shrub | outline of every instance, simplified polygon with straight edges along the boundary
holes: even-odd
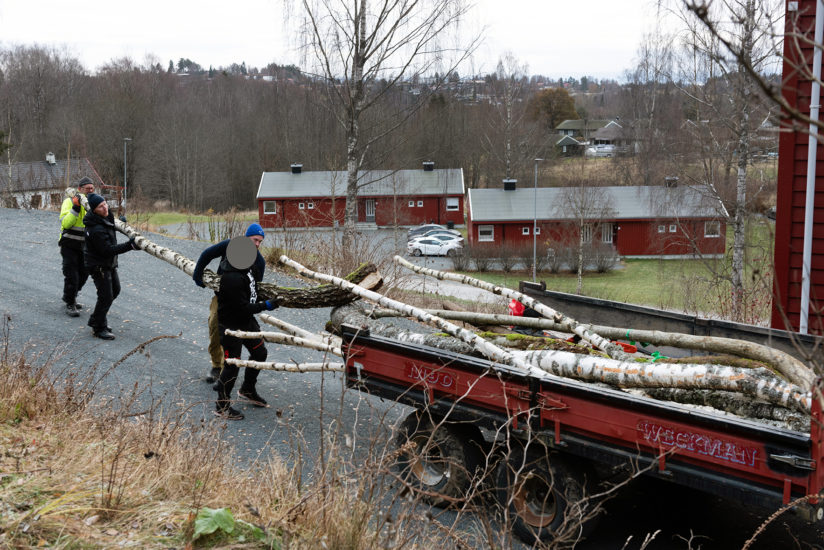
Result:
[[[616,251],[609,245],[604,243],[599,244],[591,247],[589,256],[590,256],[588,264],[593,266],[598,273],[605,273],[611,271],[619,261],[619,257]]]
[[[494,249],[494,255],[497,256],[501,266],[501,270],[506,273],[511,273],[518,262],[518,256],[516,250],[505,245],[501,245]]]
[[[469,271],[470,265],[470,254],[469,249],[465,247],[463,250],[459,251],[454,255],[450,257],[454,271]]]

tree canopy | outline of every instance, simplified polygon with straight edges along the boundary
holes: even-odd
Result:
[[[575,108],[575,103],[573,99],[565,89],[561,88],[549,88],[537,92],[530,101],[529,110],[529,114],[534,120],[540,121],[547,129],[554,129],[565,120],[574,120],[579,118]]]

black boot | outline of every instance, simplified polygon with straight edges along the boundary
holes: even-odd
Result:
[[[205,382],[210,383],[215,383],[219,377],[222,368],[216,367],[212,367],[209,374],[204,379]]]
[[[65,309],[66,314],[70,317],[79,317],[80,315],[77,310],[75,304],[66,304]]]

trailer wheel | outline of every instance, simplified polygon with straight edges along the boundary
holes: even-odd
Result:
[[[432,505],[445,506],[464,499],[472,484],[474,474],[482,460],[482,448],[461,426],[442,422],[417,411],[410,414],[399,427],[395,440],[397,447],[407,449],[399,454],[397,468],[401,476],[411,487],[419,492],[422,499]],[[414,446],[409,447],[410,441]]]
[[[497,479],[497,495],[499,504],[508,512],[513,532],[526,543],[550,542],[560,537],[566,542],[573,542],[584,538],[592,524],[586,525],[580,518],[581,512],[576,503],[582,499],[585,479],[580,469],[571,466],[558,456],[534,453],[526,453],[521,449],[513,449],[510,456],[499,464]]]

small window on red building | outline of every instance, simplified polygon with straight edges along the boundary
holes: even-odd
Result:
[[[312,202],[308,202],[307,204],[307,208],[310,209],[314,209],[314,203]]]
[[[298,205],[299,209],[301,209],[301,210],[305,209],[305,203],[301,202]]]
[[[704,227],[705,231],[704,232],[706,238],[715,238],[720,237],[720,222],[717,220],[705,221]]]
[[[677,227],[676,224],[673,224],[669,225],[669,231],[670,233],[674,233],[677,231]]]
[[[459,199],[456,197],[448,197],[446,200],[446,210],[449,211],[458,211],[459,209]]]
[[[408,203],[408,207],[410,207],[411,208],[415,206],[415,201],[411,200]]]
[[[423,207],[424,205],[424,201],[422,200],[417,201],[417,207]]]
[[[530,230],[529,226],[525,226],[523,227],[522,228],[522,235],[528,235],[530,234]]]
[[[275,214],[277,213],[276,206],[276,201],[263,201],[263,213],[266,214]]]
[[[666,226],[664,225],[658,225],[658,233],[665,233],[666,231]]]

